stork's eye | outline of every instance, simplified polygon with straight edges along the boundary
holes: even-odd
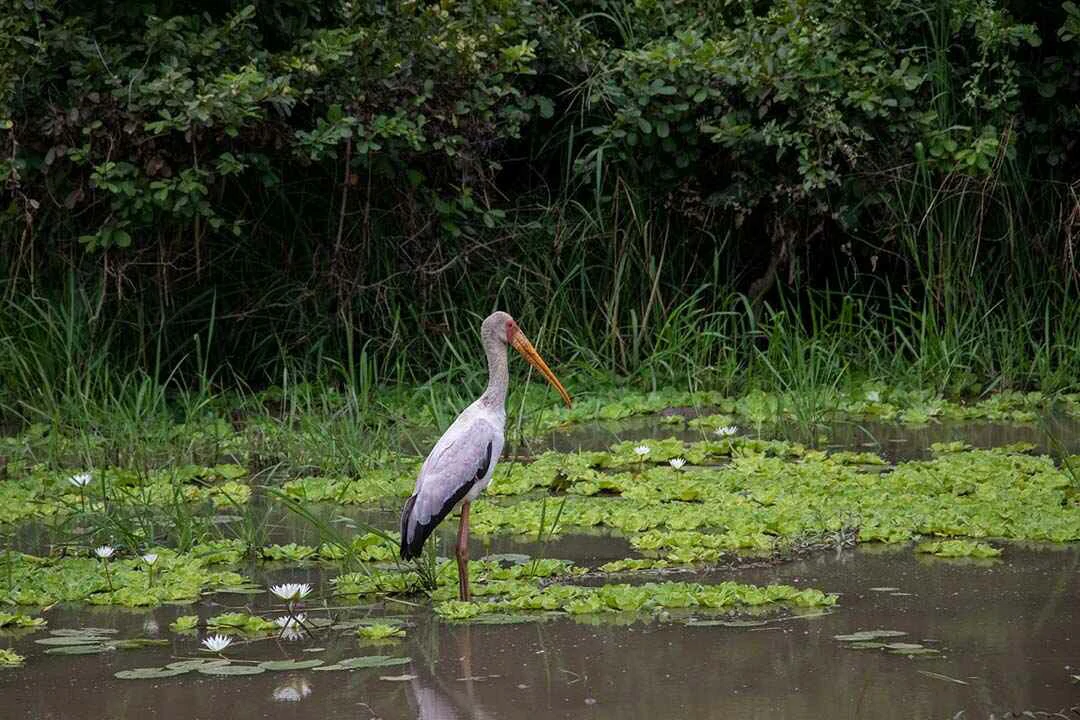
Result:
[[[508,321],[506,324],[506,338],[507,342],[512,342],[515,329],[515,323],[512,321]]]

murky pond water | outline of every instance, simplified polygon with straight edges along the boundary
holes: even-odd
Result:
[[[336,658],[374,653],[411,657],[409,665],[344,672],[270,672],[251,677],[215,678],[193,674],[158,680],[116,680],[114,672],[200,655],[194,639],[182,639],[167,630],[170,619],[189,609],[163,608],[145,612],[104,608],[56,608],[46,613],[51,629],[87,626],[118,628],[120,635],[169,638],[170,646],[79,657],[42,655],[37,633],[9,642],[28,657],[26,667],[0,672],[5,717],[52,718],[210,718],[233,717],[357,718],[642,718],[983,718],[1010,712],[1080,708],[1080,687],[1070,681],[1080,669],[1080,546],[1041,549],[1007,546],[1003,562],[981,563],[919,559],[906,547],[861,546],[854,550],[823,554],[774,567],[744,569],[722,577],[755,582],[787,582],[841,593],[840,604],[828,615],[807,619],[793,618],[745,627],[689,627],[676,621],[578,623],[571,620],[509,625],[456,625],[439,622],[425,609],[415,613],[406,640],[372,650],[347,634],[286,643],[267,639],[228,651],[236,659]],[[907,658],[875,649],[855,650],[833,636],[867,629],[887,629],[908,633],[901,639],[939,649],[940,655]],[[270,572],[270,579],[319,579],[314,571]],[[245,597],[224,595],[216,600],[243,605]],[[403,605],[362,611],[400,613]],[[587,552],[591,538],[579,538],[576,549]],[[203,615],[226,609],[203,604]]]
[[[165,645],[82,656],[45,654],[44,633],[0,635],[0,648],[13,648],[28,659],[23,667],[0,671],[0,718],[190,718],[255,717],[462,720],[473,718],[796,718],[1000,718],[1030,711],[1080,716],[1080,545],[1040,546],[1006,545],[1002,560],[946,560],[915,554],[910,546],[867,545],[810,555],[775,566],[767,562],[695,576],[681,571],[670,579],[792,584],[840,594],[839,604],[826,614],[804,616],[787,612],[724,625],[688,625],[689,614],[583,617],[504,625],[456,624],[440,621],[427,603],[397,602],[308,610],[310,616],[339,620],[392,615],[408,623],[406,638],[383,645],[364,644],[351,630],[325,631],[293,641],[266,639],[232,645],[226,654],[233,660],[337,660],[375,654],[409,658],[406,664],[348,671],[271,671],[252,676],[216,677],[192,673],[156,680],[119,680],[114,672],[205,656],[195,635],[177,635],[168,626],[178,615],[268,610],[267,595],[213,594],[197,605],[134,610],[111,607],[58,606],[44,611],[49,631],[87,627],[114,628],[120,638],[159,638]],[[958,441],[985,448],[1027,441],[1051,455],[1080,452],[1080,420],[1052,418],[1038,424],[956,423],[920,427],[865,423],[837,424],[827,429],[825,447],[873,451],[893,462],[929,457],[931,443]],[[507,537],[473,538],[473,558],[489,553],[518,553],[571,560],[584,568],[634,555],[627,537],[600,530],[594,534],[569,534],[543,542],[525,542]],[[701,431],[646,418],[626,422],[580,426],[512,449],[514,455],[605,448],[618,441],[673,436],[692,441],[708,436]],[[260,495],[252,501],[266,530],[265,542],[319,544],[318,530]],[[396,501],[380,509],[321,505],[310,508],[348,536],[366,524],[393,529],[398,521]],[[319,567],[266,563],[245,570],[255,582],[311,582],[323,598],[329,579]],[[923,655],[899,655],[834,637],[870,630],[894,631],[892,640],[935,650]],[[45,552],[52,538],[45,524],[26,524],[11,538],[15,548]],[[442,549],[452,546],[456,521],[439,528]]]
[[[862,450],[879,453],[891,463],[929,457],[932,443],[962,441],[976,448],[991,448],[1022,442],[1035,444],[1035,452],[1056,455],[1063,453],[1080,453],[1080,418],[1053,414],[1035,423],[1023,424],[984,421],[966,422],[949,421],[920,425],[909,425],[881,422],[837,422],[822,429],[819,434],[824,440],[819,447],[830,449]],[[668,423],[656,415],[608,423],[587,423],[551,433],[544,437],[523,443],[524,447],[534,453],[550,449],[562,452],[604,449],[619,441],[672,437],[688,442],[713,438],[709,431]],[[786,438],[802,441],[801,433],[793,427],[766,428],[760,435],[765,438]],[[753,427],[740,427],[739,435],[759,436]],[[520,444],[510,437],[511,448]]]

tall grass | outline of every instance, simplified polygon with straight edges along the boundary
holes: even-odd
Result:
[[[1046,244],[1062,230],[1058,221],[1039,227],[1030,219],[1053,208],[1031,208],[1022,171],[1003,158],[991,180],[936,176],[923,166],[889,171],[888,224],[902,254],[901,272],[841,271],[844,291],[810,285],[780,286],[758,307],[734,289],[741,276],[723,241],[691,247],[648,203],[628,192],[590,209],[569,201],[523,210],[514,253],[432,285],[422,303],[408,288],[388,288],[379,299],[360,294],[326,314],[307,301],[308,289],[286,283],[263,286],[262,313],[240,318],[227,285],[156,316],[136,298],[131,309],[111,307],[90,279],[71,273],[58,293],[45,295],[5,288],[0,315],[0,414],[18,426],[37,423],[86,434],[85,464],[116,461],[177,422],[196,422],[234,412],[266,418],[277,427],[272,455],[354,471],[364,468],[374,447],[415,442],[401,427],[420,424],[443,428],[483,388],[486,378],[478,337],[479,320],[495,308],[510,310],[552,364],[586,395],[592,387],[718,389],[732,394],[757,389],[777,391],[807,426],[822,421],[838,389],[867,378],[963,396],[1010,388],[1068,391],[1080,388],[1080,304],[1070,267],[1045,267],[1028,245]],[[199,447],[171,447],[176,457],[194,457]],[[549,253],[551,234],[566,238],[559,252]]]

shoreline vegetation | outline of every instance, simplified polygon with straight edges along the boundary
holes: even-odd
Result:
[[[68,3],[42,0],[0,14],[0,177],[9,199],[0,213],[0,418],[19,427],[36,422],[97,424],[113,414],[154,411],[193,417],[219,395],[309,383],[347,394],[354,413],[395,405],[394,388],[427,388],[439,424],[482,384],[475,326],[495,307],[511,313],[579,392],[597,387],[789,394],[812,415],[821,394],[871,383],[971,401],[1002,391],[1080,392],[1080,313],[1076,147],[1080,14],[1074,2],[1001,3],[994,0],[921,0],[911,3],[714,3],[707,0],[573,2],[461,0],[437,4],[296,2],[283,12],[241,3],[164,2],[151,14],[124,2]]]

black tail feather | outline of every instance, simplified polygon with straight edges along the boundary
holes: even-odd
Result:
[[[475,483],[476,478],[459,488],[444,504],[438,513],[429,519],[428,523],[417,523],[412,520],[411,515],[416,499],[416,495],[411,496],[403,509],[401,521],[401,536],[400,555],[403,560],[408,560],[420,557],[424,543],[438,525],[468,493]]]
[[[401,559],[406,560],[412,559],[419,556],[423,543],[427,536],[426,534],[416,543],[416,532],[412,538],[409,537],[410,516],[417,497],[414,493],[407,501],[402,512],[400,524],[400,553]]]

